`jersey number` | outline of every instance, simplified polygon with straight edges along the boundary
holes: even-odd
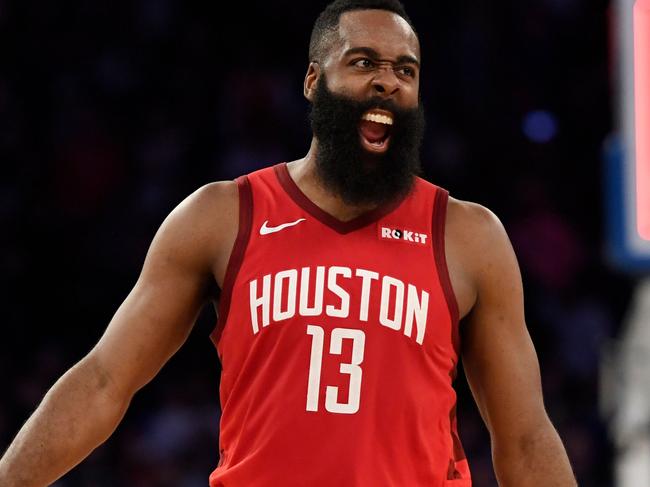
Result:
[[[340,363],[340,373],[350,375],[348,401],[344,403],[338,402],[338,387],[332,386],[327,386],[326,391],[325,409],[329,412],[343,414],[354,414],[359,410],[362,370],[360,365],[363,361],[365,342],[365,334],[361,329],[334,328],[331,333],[329,353],[341,355],[343,339],[352,339],[352,354],[351,363]],[[312,336],[312,341],[306,407],[306,411],[318,411],[324,340],[324,331],[322,327],[314,325],[307,325],[307,334]]]

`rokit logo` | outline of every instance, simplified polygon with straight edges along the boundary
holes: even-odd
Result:
[[[379,237],[383,240],[390,240],[425,245],[428,243],[428,235],[426,234],[408,230],[382,226],[379,226]]]

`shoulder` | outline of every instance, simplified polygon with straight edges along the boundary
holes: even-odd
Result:
[[[207,184],[199,188],[187,197],[174,211],[179,211],[184,213],[188,216],[199,218],[214,209],[227,207],[236,210],[238,206],[238,189],[236,181],[220,181]]]
[[[205,232],[211,232],[216,228],[224,230],[237,223],[239,200],[237,183],[233,181],[222,181],[208,184],[201,187],[184,199],[170,214],[167,219],[173,229],[195,235]]]
[[[494,238],[498,238],[499,234],[505,232],[504,228],[501,222],[494,212],[482,205],[472,202],[460,200],[449,196],[447,208],[447,228],[457,233],[473,237]]]
[[[445,232],[445,236],[448,258],[455,260],[465,276],[470,279],[478,288],[481,281],[493,271],[502,271],[508,268],[517,267],[513,249],[503,224],[491,210],[479,204],[450,197],[447,207],[447,222]]]
[[[237,182],[232,181],[223,181],[208,184],[199,188],[182,201],[167,217],[161,226],[155,238],[153,247],[163,249],[167,255],[175,260],[181,260],[202,267],[219,268],[221,262],[227,259],[238,231],[239,194]]]
[[[489,236],[490,233],[503,231],[503,226],[497,216],[489,209],[479,204],[472,202],[458,199],[448,196],[446,207],[446,234],[452,233],[459,237],[466,236],[474,238],[479,235]],[[447,190],[432,183],[422,178],[417,177],[416,182],[418,187],[425,189],[438,197],[444,194],[449,194]]]

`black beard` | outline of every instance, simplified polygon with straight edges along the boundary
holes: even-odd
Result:
[[[325,187],[342,198],[347,205],[380,205],[406,195],[412,187],[415,176],[421,173],[420,150],[425,127],[424,112],[421,102],[416,108],[404,109],[399,107],[392,101],[375,97],[365,101],[359,101],[332,92],[328,89],[325,74],[318,81],[310,115],[310,120],[313,133],[317,140],[316,164],[318,175]],[[363,114],[373,108],[388,110],[393,114],[393,125],[390,130],[389,148],[382,154],[373,154],[365,150],[361,144],[359,126]]]

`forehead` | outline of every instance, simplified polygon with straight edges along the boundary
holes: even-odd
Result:
[[[384,56],[395,57],[403,55],[409,55],[418,59],[420,58],[419,42],[415,33],[409,24],[400,16],[392,12],[381,10],[361,10],[343,13],[339,22],[339,40],[333,47],[333,55],[340,54],[351,48],[360,47],[368,47],[372,48]]]

